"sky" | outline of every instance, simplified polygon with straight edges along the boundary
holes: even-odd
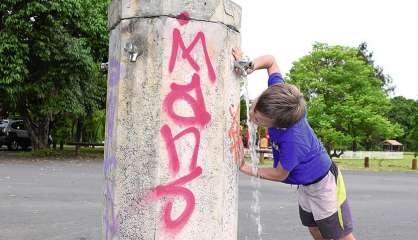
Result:
[[[385,73],[391,76],[396,87],[394,95],[418,100],[418,63],[417,59],[418,55],[418,2],[413,0],[285,0],[232,0],[242,7],[242,20],[241,25],[242,49],[251,59],[261,55],[270,54],[275,57],[283,74],[288,74],[293,62],[306,55],[311,51],[313,42],[323,42],[332,45],[340,45],[356,47],[362,42],[367,42],[368,50],[373,52],[375,63],[383,68]],[[266,72],[258,71],[249,76],[249,94],[252,99],[258,96],[266,87]]]

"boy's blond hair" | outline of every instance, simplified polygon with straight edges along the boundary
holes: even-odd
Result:
[[[297,87],[291,84],[282,83],[271,86],[262,93],[259,97],[254,109],[257,111],[274,120],[274,127],[281,128],[287,128],[291,126],[300,120],[305,115],[306,107],[305,101],[303,95]]]

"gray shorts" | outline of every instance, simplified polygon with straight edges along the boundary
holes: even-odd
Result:
[[[303,225],[309,227],[318,227],[324,239],[337,239],[345,236],[353,231],[351,215],[346,195],[345,187],[342,175],[341,173],[334,163],[327,175],[318,182],[308,185],[299,185],[298,190],[299,213]]]

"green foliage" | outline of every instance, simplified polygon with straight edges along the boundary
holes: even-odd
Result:
[[[82,139],[79,139],[83,142],[92,143],[100,143],[105,140],[105,128],[106,114],[105,109],[101,109],[96,111],[92,114],[85,116],[81,127]],[[55,142],[58,143],[73,142],[77,131],[77,116],[69,113],[65,113],[64,115],[57,119],[57,121],[54,121],[54,126],[53,130],[51,134]]]
[[[265,138],[267,134],[266,128],[262,127],[258,127],[258,133],[260,138]]]
[[[388,118],[393,122],[398,123],[402,128],[405,133],[397,138],[401,143],[406,144],[408,149],[418,151],[418,101],[413,100],[411,99],[407,99],[401,96],[391,98],[391,106],[390,110],[387,114]]]
[[[414,116],[411,122],[412,122],[413,127],[411,128],[410,129],[406,139],[408,148],[416,153],[418,153],[418,112],[416,111]]]
[[[241,125],[246,125],[247,117],[247,108],[246,101],[244,97],[241,97],[240,102],[240,121]]]
[[[312,99],[309,103],[309,112],[308,116],[310,124],[314,128],[316,133],[324,142],[324,144],[328,151],[334,149],[345,150],[348,144],[352,143],[352,137],[346,134],[341,130],[336,129],[332,124],[336,122],[337,117],[331,114],[327,114],[327,107],[324,101],[323,96],[319,96]]]
[[[359,49],[341,46],[331,46],[316,42],[311,53],[295,62],[288,77],[288,81],[298,86],[307,98],[309,111],[308,117],[312,126],[328,151],[332,149],[346,149],[351,142],[351,148],[356,151],[361,145],[368,149],[385,138],[398,136],[402,134],[402,130],[399,125],[391,123],[385,116],[390,108],[390,103],[385,91],[381,80],[376,75],[374,66],[365,60],[359,53]]]
[[[393,86],[393,81],[391,77],[383,72],[383,68],[380,66],[375,65],[373,57],[373,52],[370,52],[367,48],[367,43],[364,42],[359,45],[358,50],[359,56],[364,59],[363,60],[374,68],[374,76],[379,79],[380,79],[381,83],[381,87],[383,88],[386,93],[393,93],[395,88],[394,84]]]
[[[106,61],[108,40],[106,25],[108,0],[67,0],[39,1],[5,0],[0,3],[0,65],[0,92],[4,94],[2,101],[7,102],[10,110],[18,112],[25,117],[36,126],[38,121],[49,121],[55,118],[63,117],[65,112],[80,116],[85,116],[104,106],[106,90],[105,76],[99,70],[99,64]]]
[[[83,128],[83,140],[84,142],[95,143],[99,143],[105,140],[105,129],[106,113],[104,109],[96,111],[84,121]]]
[[[66,113],[65,113],[54,121],[54,125],[52,130],[51,135],[53,139],[56,143],[63,143],[67,141],[72,139],[72,128],[74,124],[74,118],[72,114]]]

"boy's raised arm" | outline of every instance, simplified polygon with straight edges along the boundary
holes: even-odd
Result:
[[[268,74],[269,76],[273,73],[280,72],[279,68],[276,61],[274,57],[270,55],[266,55],[258,57],[257,58],[253,60],[254,68],[254,70],[263,69],[267,69]]]
[[[272,55],[265,55],[255,58],[251,63],[251,67],[247,70],[247,74],[249,74],[256,70],[262,69],[266,69],[268,73],[269,77],[272,73],[280,72],[279,68],[275,59]],[[244,58],[243,53],[240,48],[233,48],[232,53],[235,59],[236,60],[240,60]]]

